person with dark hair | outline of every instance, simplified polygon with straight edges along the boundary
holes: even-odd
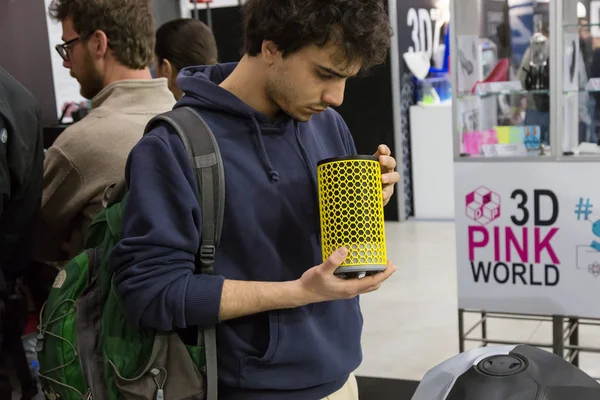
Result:
[[[146,124],[153,116],[171,109],[175,101],[168,88],[166,79],[152,79],[149,68],[154,58],[154,22],[150,0],[54,0],[49,7],[50,17],[61,22],[64,42],[56,46],[64,65],[79,82],[81,95],[91,100],[92,110],[81,120],[66,129],[47,151],[44,166],[44,186],[42,202],[41,245],[36,254],[37,261],[64,263],[82,251],[90,223],[102,207],[102,196],[107,187],[121,180],[128,154],[142,136]]]
[[[42,193],[43,163],[44,158],[41,115],[37,102],[29,92],[4,70],[0,67],[0,399],[10,399],[12,390],[9,377],[13,372],[21,383],[21,399],[26,400],[33,398],[37,392],[37,386],[30,372],[21,339],[27,319],[27,302],[22,282],[29,272],[33,245],[36,239],[35,230],[40,208]]]
[[[175,19],[164,24],[157,30],[155,47],[156,59],[155,71],[158,77],[168,78],[169,88],[177,100],[184,95],[176,81],[179,71],[186,67],[217,64],[218,54],[215,38],[210,28],[202,22],[196,19]]]
[[[342,279],[333,273],[349,254],[343,247],[322,261],[316,174],[317,163],[326,158],[356,155],[354,141],[342,117],[331,108],[342,104],[346,80],[385,60],[392,32],[386,13],[379,0],[250,0],[244,5],[245,53],[239,63],[186,68],[179,75],[178,83],[185,94],[175,107],[190,106],[202,116],[217,137],[225,172],[226,199],[221,240],[215,256],[214,275],[194,275],[196,256],[201,245],[201,209],[196,194],[195,173],[178,135],[162,124],[146,134],[131,152],[126,172],[129,194],[122,222],[122,239],[113,249],[110,259],[114,282],[128,316],[134,326],[165,331],[216,325],[220,399],[357,399],[358,393],[353,373],[362,361],[361,343],[362,317],[357,296],[377,290],[397,269],[389,262],[386,271],[359,279]],[[395,170],[396,162],[387,146],[381,144],[374,155],[380,161],[384,204],[388,203],[400,176]]]

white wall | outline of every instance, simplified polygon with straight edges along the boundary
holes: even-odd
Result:
[[[451,220],[455,218],[454,173],[452,118],[452,108],[450,104],[443,104],[438,106],[426,107],[416,105],[410,108],[412,170],[413,184],[414,216],[419,219]]]
[[[181,14],[181,7],[180,0],[152,0],[152,5],[156,26],[157,28],[166,22],[175,19],[179,18]]]

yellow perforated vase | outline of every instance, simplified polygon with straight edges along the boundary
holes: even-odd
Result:
[[[349,251],[348,259],[336,270],[336,274],[344,275],[349,274],[374,273],[385,270],[387,261],[382,194],[381,171],[378,159],[373,156],[349,156],[322,160],[317,165],[323,262],[340,247],[346,247]]]

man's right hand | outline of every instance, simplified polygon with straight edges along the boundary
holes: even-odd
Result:
[[[344,262],[348,254],[347,249],[343,248],[334,253],[322,264],[314,267],[305,272],[300,279],[294,281],[278,282],[257,282],[224,280],[220,306],[220,322],[272,310],[293,308],[326,301],[354,298],[359,295],[377,290],[385,280],[389,278],[397,268],[389,263],[386,270],[373,276],[369,276],[359,279],[342,279],[334,274],[335,270]]]
[[[358,279],[343,279],[333,274],[336,270],[344,261],[348,255],[348,250],[345,248],[340,248],[336,252],[332,253],[324,263],[314,267],[305,272],[300,279],[296,282],[299,287],[299,302],[303,305],[326,301],[346,299],[350,299],[362,294],[368,293],[379,289],[382,284],[386,280],[396,271],[397,267],[393,265],[388,261],[387,269],[380,273]]]

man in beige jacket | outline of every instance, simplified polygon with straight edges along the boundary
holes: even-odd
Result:
[[[55,48],[64,60],[63,65],[80,84],[82,96],[91,100],[92,110],[85,118],[66,129],[47,152],[44,165],[44,185],[42,203],[42,228],[40,246],[36,259],[46,262],[63,262],[73,257],[83,250],[84,239],[92,219],[101,210],[103,193],[107,187],[123,179],[127,155],[141,137],[146,123],[155,115],[170,110],[175,102],[165,79],[152,80],[148,66],[153,62],[154,26],[150,0],[105,0],[100,2],[85,0],[54,0],[49,9],[51,17],[62,23],[63,42]]]

